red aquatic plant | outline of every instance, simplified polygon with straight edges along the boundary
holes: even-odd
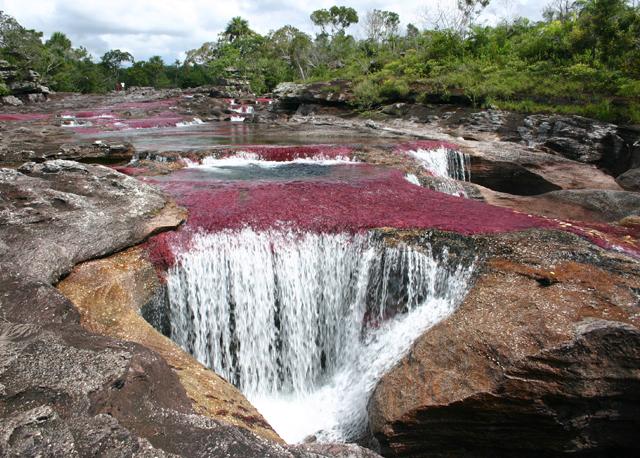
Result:
[[[52,116],[48,114],[26,113],[3,113],[5,114],[0,113],[0,121],[30,121],[46,119]]]

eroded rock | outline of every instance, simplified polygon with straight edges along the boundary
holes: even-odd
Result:
[[[72,301],[80,313],[83,328],[95,333],[137,343],[156,352],[172,367],[197,412],[255,432],[276,442],[280,440],[263,418],[238,390],[213,372],[201,365],[172,341],[155,330],[142,316],[141,309],[164,294],[154,267],[146,258],[144,250],[140,248],[134,248],[107,258],[84,263],[75,268],[73,272],[58,285],[59,290]],[[123,412],[133,413],[127,409],[118,409],[112,414],[117,417]]]
[[[639,304],[640,268],[637,261],[595,250],[567,234],[535,233],[506,235],[490,242],[492,254],[482,269],[476,283],[461,306],[451,317],[424,334],[402,361],[380,381],[369,405],[370,425],[386,456],[541,455],[551,455],[568,452],[605,455],[614,453],[633,455],[639,450],[633,433],[640,425],[640,375],[637,369],[640,363],[640,335],[637,308]]]
[[[333,80],[335,81],[305,84],[289,83],[291,82],[281,83],[274,89],[273,93],[281,105],[288,107],[304,104],[338,105],[343,106],[353,99],[353,95],[351,91],[351,83],[345,80]]]
[[[631,145],[621,135],[617,126],[578,116],[540,115],[533,115],[526,118],[518,131],[523,141],[532,146],[544,146],[570,159],[587,163],[593,163],[607,170],[615,176],[629,169],[631,165]]]
[[[613,222],[627,217],[640,215],[640,194],[634,192],[624,191],[600,190],[563,190],[548,193],[544,196],[551,202],[565,203],[575,207],[579,207],[585,209],[590,212],[600,215],[601,220]]]

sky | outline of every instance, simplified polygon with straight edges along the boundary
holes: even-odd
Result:
[[[409,22],[423,27],[427,18],[440,8],[452,8],[456,0],[389,1],[383,0],[316,0],[310,3],[298,0],[109,0],[0,0],[0,10],[16,18],[23,26],[44,32],[45,38],[55,31],[64,32],[76,46],[84,46],[97,58],[110,49],[119,49],[130,52],[138,61],[159,54],[168,63],[184,58],[185,51],[199,47],[205,41],[214,41],[230,19],[236,15],[248,19],[251,29],[263,34],[287,24],[293,25],[310,34],[315,31],[309,17],[313,10],[330,7],[335,4],[354,7],[362,19],[368,10],[376,9],[392,11],[399,13],[403,29]],[[494,0],[480,19],[487,23],[494,23],[503,18],[526,17],[536,20],[540,18],[543,2],[536,0]],[[363,36],[363,29],[357,25],[348,30],[355,36]]]

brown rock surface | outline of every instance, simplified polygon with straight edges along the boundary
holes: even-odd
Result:
[[[159,191],[105,167],[85,165],[68,161],[50,161],[42,164],[29,164],[17,170],[0,168],[0,456],[202,456],[293,457],[293,453],[272,441],[256,435],[247,429],[200,414],[209,412],[197,395],[191,399],[182,380],[163,358],[153,351],[136,343],[93,334],[80,326],[80,317],[73,304],[52,285],[82,261],[107,255],[137,243],[154,232],[179,225],[185,213],[169,203]],[[143,282],[132,294],[143,297],[147,288]]]
[[[108,258],[87,262],[78,266],[58,285],[58,289],[73,302],[80,313],[81,324],[86,329],[95,333],[137,343],[154,351],[166,361],[178,377],[188,396],[193,402],[194,410],[198,413],[242,427],[277,442],[282,441],[256,410],[237,389],[217,375],[203,366],[181,349],[172,341],[155,330],[140,314],[140,308],[154,299],[162,290],[154,267],[145,257],[144,251],[139,248],[133,248]]]
[[[370,425],[386,456],[545,455],[573,452],[588,454],[637,453],[639,447],[634,438],[640,424],[640,318],[637,312],[640,302],[640,262],[593,248],[571,236],[548,232],[504,235],[489,242],[491,256],[481,267],[477,281],[461,306],[451,317],[424,334],[405,357],[379,383],[369,405]]]

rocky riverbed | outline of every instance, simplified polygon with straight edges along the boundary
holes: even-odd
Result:
[[[0,115],[0,455],[14,456],[330,456],[429,456],[577,454],[594,455],[638,453],[633,434],[639,425],[640,343],[640,196],[636,178],[640,160],[639,130],[580,118],[519,114],[435,105],[399,104],[383,108],[372,120],[353,115],[348,108],[349,93],[330,94],[317,87],[286,86],[277,91],[274,99],[231,98],[210,88],[187,92],[144,89],[102,96],[55,94],[47,102],[6,109]],[[295,322],[308,306],[322,321]],[[277,369],[260,366],[262,342]],[[394,333],[417,336],[402,344]],[[304,443],[286,445],[283,435]],[[337,315],[321,315],[330,304]],[[273,413],[281,409],[293,422]],[[287,303],[301,310],[288,314]],[[345,386],[338,397],[330,389]],[[232,298],[208,303],[210,297]]]

